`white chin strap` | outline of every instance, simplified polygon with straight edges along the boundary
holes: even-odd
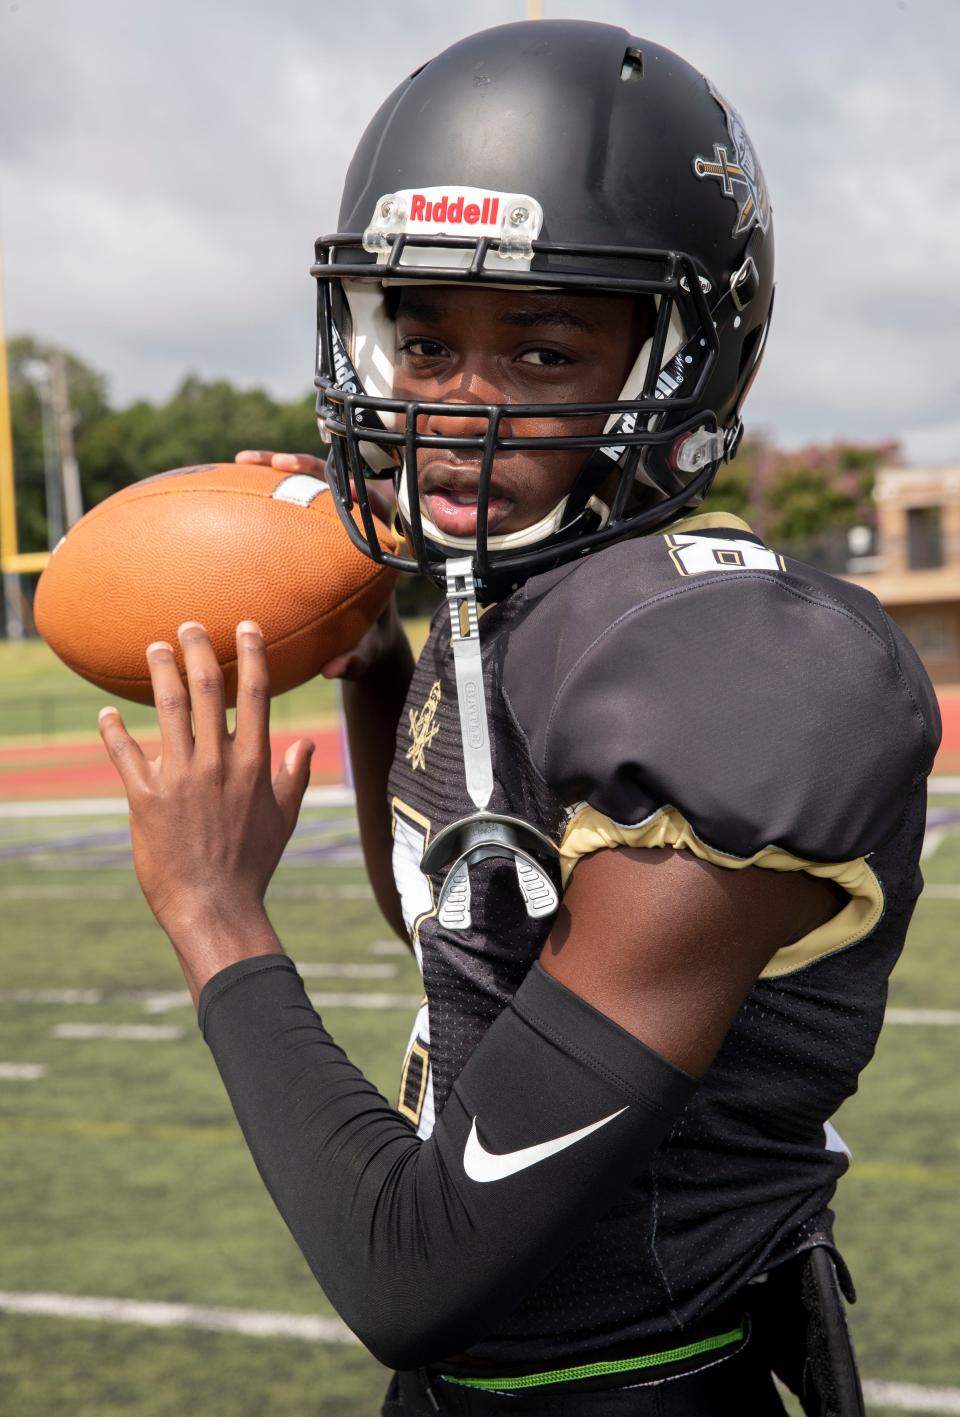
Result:
[[[559,531],[569,497],[565,497],[536,522],[529,526],[510,533],[495,534],[488,537],[487,546],[490,551],[507,551],[520,550],[545,540]],[[448,549],[471,555],[476,549],[476,537],[457,537],[442,531],[425,512],[424,505],[425,499],[421,498],[421,522],[425,538]],[[402,477],[397,501],[400,518],[410,526],[410,506],[406,479]],[[599,517],[601,527],[605,525],[609,515],[609,508],[598,498],[592,496],[586,506]]]

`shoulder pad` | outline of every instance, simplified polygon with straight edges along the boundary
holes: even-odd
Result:
[[[531,581],[524,611],[509,631],[503,670],[503,690],[540,773],[567,803],[585,801],[619,824],[636,825],[668,805],[680,810],[701,839],[719,851],[746,857],[773,843],[804,859],[843,862],[877,848],[895,829],[910,793],[930,769],[941,731],[934,694],[916,653],[869,593],[770,552],[755,537],[711,531],[706,535],[660,535],[619,543],[561,573]]]

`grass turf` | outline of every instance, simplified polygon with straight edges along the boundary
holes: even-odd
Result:
[[[151,919],[123,857],[122,818],[0,823],[3,989],[102,988],[103,1002],[79,1005],[0,1002],[0,1060],[45,1063],[50,1071],[38,1082],[0,1084],[0,1288],[218,1305],[326,1316],[331,1312],[258,1180],[188,1006],[148,1014],[142,999],[118,997],[129,990],[180,991],[183,983],[168,944]],[[869,1378],[960,1387],[960,1324],[954,1285],[960,1164],[954,1079],[957,1032],[952,1027],[888,1026],[860,1090],[836,1120],[856,1159],[837,1197],[838,1233],[862,1295],[851,1316],[864,1372]],[[377,1413],[386,1374],[362,1349],[290,1340],[7,1315],[0,1320],[0,1406],[18,1417],[45,1417],[60,1410],[85,1417],[132,1411],[140,1417],[196,1411],[210,1417],[304,1413],[362,1417]],[[397,970],[389,978],[307,980],[312,991],[414,995],[419,985],[412,961],[376,948],[387,936],[356,865],[283,865],[272,890],[272,913],[285,943],[300,963],[375,962]],[[893,1007],[959,1008],[960,989],[956,960],[960,900],[923,899],[889,997]],[[410,1010],[324,1009],[337,1039],[391,1098],[410,1021]],[[173,1024],[184,1032],[172,1042],[79,1041],[51,1037],[57,1023],[80,1022]],[[960,834],[951,832],[924,868],[929,883],[948,885],[958,881]],[[302,841],[349,833],[349,817],[332,811],[305,818]]]
[[[0,641],[0,740],[22,738],[53,743],[59,737],[96,736],[97,711],[110,700],[107,694],[68,669],[41,640],[29,640],[18,642]],[[300,687],[273,700],[272,715],[274,727],[335,722],[337,713],[336,683],[317,677]],[[156,717],[152,707],[120,701],[130,732],[155,731]],[[415,619],[405,625],[415,652],[419,653],[429,628],[426,620]]]

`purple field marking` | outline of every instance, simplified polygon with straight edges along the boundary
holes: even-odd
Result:
[[[129,827],[115,828],[72,834],[66,837],[38,838],[0,848],[0,862],[20,860],[39,854],[91,852],[98,867],[124,866],[130,861]],[[297,827],[289,847],[284,855],[284,860],[293,863],[317,861],[327,864],[355,864],[360,861],[359,840],[355,827],[347,827],[327,821],[309,819]],[[927,831],[941,830],[960,823],[960,808],[933,808],[928,812]]]
[[[129,829],[125,826],[123,829],[77,835],[66,838],[50,838],[18,843],[12,846],[0,848],[0,861],[17,859],[45,850],[69,851],[86,850],[99,845],[114,845],[124,841],[129,842]]]

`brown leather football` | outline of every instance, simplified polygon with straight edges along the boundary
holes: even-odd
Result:
[[[247,617],[260,623],[266,643],[274,695],[311,679],[326,661],[353,648],[388,602],[396,573],[373,562],[353,546],[341,522],[329,487],[316,476],[245,464],[216,464],[179,469],[134,483],[94,507],[62,538],[39,582],[35,602],[36,625],[48,644],[71,669],[110,693],[145,704],[154,701],[144,651],[153,640],[167,640],[173,645],[183,672],[176,631],[189,618],[205,625],[224,673],[228,704],[236,697],[235,626]],[[384,525],[380,541],[386,550],[395,549],[395,539]]]

